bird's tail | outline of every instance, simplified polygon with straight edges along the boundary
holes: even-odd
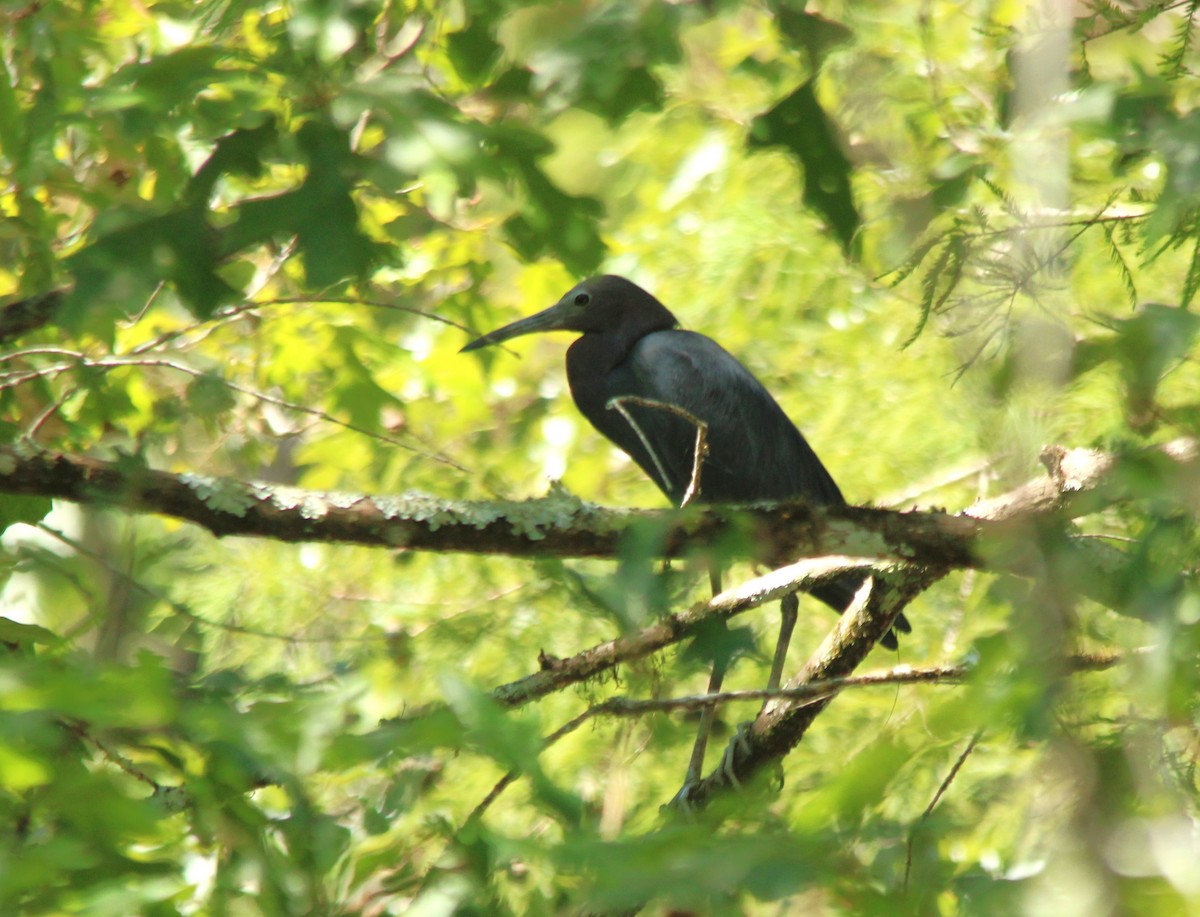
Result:
[[[859,589],[868,577],[869,573],[858,571],[851,571],[840,575],[832,581],[812,590],[811,594],[840,613],[844,612],[850,605]],[[891,650],[898,647],[897,632],[911,633],[911,624],[902,613],[895,620],[891,629],[881,638],[880,643]]]

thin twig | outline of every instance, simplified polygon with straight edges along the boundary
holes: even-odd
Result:
[[[630,404],[668,412],[680,417],[694,426],[696,430],[692,472],[680,505],[685,506],[700,493],[702,462],[707,452],[707,424],[685,409],[667,402],[635,395],[625,395],[612,398],[606,403],[606,409],[616,409],[633,429],[650,455],[666,490],[671,491],[671,482],[653,447],[639,425],[635,421],[625,406]]]
[[[109,746],[91,733],[83,722],[72,718],[59,718],[61,725],[80,739],[95,746],[102,756],[128,775],[158,791],[159,784],[137,767],[126,757]]]
[[[200,369],[163,357],[140,357],[136,359],[118,357],[93,359],[81,354],[72,354],[76,361],[70,364],[57,364],[23,373],[0,374],[0,391],[16,387],[38,378],[54,376],[80,368],[110,370],[130,367],[167,369],[195,378],[212,379],[231,391],[248,396],[258,401],[314,417],[322,421],[397,447],[469,474],[468,469],[446,456],[425,450],[381,433],[335,417],[323,410],[294,402],[228,380],[212,372]]]
[[[917,832],[930,817],[936,806],[951,784],[967,759],[978,743],[984,731],[981,726],[974,734],[965,748],[956,761],[913,828],[910,832],[907,844],[904,885],[904,893],[907,895],[912,864],[913,849]]]
[[[85,355],[79,351],[62,348],[38,346],[0,354],[0,363],[16,360],[32,356],[52,356],[63,357],[80,360],[85,359]]]
[[[65,403],[79,391],[78,386],[70,386],[54,401],[43,410],[29,427],[21,434],[21,439],[32,442],[43,425],[62,408]]]
[[[220,325],[247,313],[255,312],[265,307],[277,305],[304,305],[324,303],[367,307],[406,313],[441,323],[472,334],[470,328],[452,319],[424,310],[376,299],[353,297],[319,296],[303,297],[279,297],[253,301],[223,309],[204,322],[196,322],[181,328],[171,330],[130,350],[130,354],[136,355],[148,352],[171,342],[208,324]]]
[[[603,716],[623,718],[641,716],[648,713],[701,710],[730,702],[776,700],[800,701],[801,705],[820,702],[846,689],[907,684],[958,684],[970,674],[972,667],[962,664],[913,668],[906,664],[881,671],[821,680],[790,688],[738,690],[673,697],[644,699],[614,696],[588,708],[542,739],[542,750],[547,749],[591,719]],[[1140,647],[1124,655],[1113,652],[1075,654],[1066,660],[1066,670],[1074,674],[1108,669],[1135,655],[1142,655],[1152,651],[1153,647]],[[514,768],[504,775],[467,817],[466,824],[475,822],[507,787],[519,778],[520,772]],[[922,820],[927,819],[981,736],[981,729],[972,740],[922,816]]]

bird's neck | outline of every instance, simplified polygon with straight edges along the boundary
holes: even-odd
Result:
[[[595,413],[603,414],[609,395],[607,381],[608,373],[625,359],[632,345],[622,342],[616,335],[609,333],[588,333],[571,344],[566,355],[566,366],[568,381],[573,397],[581,412],[591,419]]]

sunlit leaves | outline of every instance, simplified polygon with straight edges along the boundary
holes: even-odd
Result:
[[[198,45],[183,47],[123,66],[91,94],[88,110],[91,114],[121,113],[124,117],[123,128],[132,137],[154,132],[163,118],[183,119],[200,91],[219,86],[222,79],[236,77],[237,71],[219,66],[228,54],[219,47]]]
[[[53,2],[7,6],[0,112],[0,286],[15,296],[74,286],[68,305],[13,318],[0,361],[0,436],[185,474],[208,503],[239,509],[222,476],[387,495],[413,488],[478,499],[542,492],[558,473],[587,500],[659,507],[654,487],[575,414],[562,372],[564,338],[528,339],[479,359],[456,352],[476,332],[549,305],[584,272],[628,272],[752,367],[804,430],[852,500],[964,506],[1041,473],[1033,458],[1044,442],[1106,447],[1200,430],[1193,301],[1199,282],[1188,8],[1095,6],[1071,24],[1072,87],[1048,114],[1069,133],[1070,201],[1027,201],[1016,181],[1008,53],[1029,29],[1022,5],[927,4],[919,20],[874,4],[809,9],[802,3],[460,2]],[[1173,839],[1194,808],[1198,631],[1194,474],[1151,455],[1124,465],[1100,512],[1076,499],[1074,526],[1049,539],[1020,530],[1009,543],[1046,561],[1041,578],[951,577],[919,598],[899,658],[877,651],[871,665],[971,662],[969,683],[842,691],[777,774],[726,799],[717,819],[671,822],[658,808],[678,786],[692,737],[693,713],[591,720],[553,743],[553,732],[616,693],[640,700],[701,693],[714,656],[732,657],[728,687],[761,688],[777,617],[771,607],[514,712],[491,703],[488,691],[708,597],[702,557],[660,565],[656,531],[636,531],[615,563],[438,556],[215,538],[175,522],[52,506],[43,498],[1,497],[3,603],[0,636],[0,860],[0,910],[53,913],[461,911],[529,914],[657,906],[742,912],[1013,913],[1100,888],[1133,913],[1184,898],[1149,848]],[[833,616],[804,598],[788,673],[825,637]],[[1123,655],[1128,664],[1081,677],[1063,671],[1066,654],[1096,649]],[[475,822],[467,819],[507,771],[517,778]],[[1096,554],[1121,558],[1117,574],[1079,563]],[[1100,585],[1116,596],[1109,609],[1079,596]],[[758,709],[745,702],[719,711],[729,725]],[[944,786],[965,744],[986,725],[976,748]],[[726,587],[753,574],[733,565]]]
[[[55,645],[60,642],[58,636],[48,629],[35,625],[20,623],[7,618],[0,618],[0,641],[12,648],[32,648],[39,644]]]
[[[513,17],[508,29],[511,50],[532,72],[532,90],[544,95],[555,108],[571,105],[597,113],[614,124],[643,107],[658,107],[663,103],[661,83],[647,64],[673,63],[679,58],[679,27],[687,9],[679,4],[607,4],[595,6],[530,8]]]
[[[265,167],[264,159],[267,153],[278,140],[277,127],[273,118],[265,117],[262,123],[254,127],[239,128],[217,139],[212,152],[191,178],[184,193],[187,200],[200,207],[207,205],[218,181],[225,175],[256,179],[263,174]]]
[[[218,251],[216,240],[201,211],[192,206],[169,214],[144,220],[130,214],[130,224],[107,233],[67,261],[67,266],[75,280],[75,286],[64,302],[59,317],[66,327],[108,337],[115,322],[126,313],[113,302],[145,302],[161,284],[170,281],[198,315],[207,317],[219,304],[233,297],[234,291],[217,275]]]
[[[1200,330],[1200,317],[1186,309],[1158,303],[1147,303],[1133,318],[1117,320],[1114,324],[1115,333],[1096,337],[1081,343],[1076,356],[1076,372],[1085,372],[1111,360],[1119,369],[1124,390],[1126,417],[1131,429],[1146,433],[1155,426],[1162,408],[1157,403],[1157,393],[1164,378],[1178,367],[1191,351],[1197,334]]]
[[[310,55],[323,64],[333,66],[357,45],[363,32],[369,28],[373,19],[373,4],[359,0],[333,4],[325,0],[298,0],[292,15],[286,19],[288,33],[296,50],[306,57]]]
[[[1172,112],[1163,112],[1152,122],[1154,127],[1149,138],[1153,149],[1164,161],[1166,172],[1165,181],[1155,209],[1147,225],[1147,238],[1150,244],[1175,233],[1188,217],[1193,217],[1200,204],[1200,175],[1196,167],[1195,151],[1200,142],[1200,112],[1178,117]]]
[[[187,411],[202,418],[215,418],[228,411],[234,405],[234,399],[228,386],[220,379],[211,375],[203,375],[195,378],[188,384],[186,396]]]
[[[276,239],[282,241],[294,235],[304,264],[306,281],[311,287],[319,289],[346,279],[363,276],[375,258],[377,247],[358,229],[358,212],[352,194],[359,165],[350,150],[346,134],[330,125],[311,120],[300,126],[295,141],[308,167],[308,174],[297,189],[279,195],[246,201],[236,208],[236,219],[222,238],[226,253],[237,252],[250,245]]]

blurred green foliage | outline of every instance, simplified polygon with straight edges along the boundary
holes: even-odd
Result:
[[[1075,5],[1070,15],[1023,3],[740,3],[268,0],[30,0],[0,6],[0,295],[14,299],[70,288],[49,324],[0,344],[0,440],[167,470],[363,492],[422,491],[481,499],[539,494],[551,479],[601,504],[660,506],[658,492],[574,412],[562,374],[563,339],[536,339],[467,357],[456,352],[475,334],[551,303],[578,277],[604,268],[632,276],[749,365],[805,431],[852,501],[961,507],[1035,477],[1044,443],[1124,451],[1198,433],[1195,298],[1200,281],[1195,2]],[[5,494],[0,507],[0,912],[33,914],[566,913],[619,911],[651,900],[650,913],[1200,914],[1198,482],[1176,463],[1149,457],[1124,465],[1116,502],[1054,530],[1114,547],[1127,561],[1112,608],[1083,598],[1088,574],[1049,537],[1040,578],[958,573],[919,598],[900,663],[972,662],[969,684],[850,690],[828,708],[778,775],[683,823],[659,813],[681,777],[695,719],[681,714],[590,721],[545,749],[542,739],[604,696],[673,696],[703,690],[701,667],[676,648],[515,711],[497,708],[486,691],[682,607],[706,591],[698,557],[664,575],[648,557],[660,534],[638,530],[617,562],[519,561],[215,538],[177,522]],[[742,617],[730,688],[761,686],[773,614]],[[821,641],[831,617],[806,599],[791,668]],[[1070,672],[1069,654],[1105,650],[1127,661],[1099,673]],[[479,818],[470,815],[508,770],[521,775]],[[754,709],[722,708],[725,733]]]

